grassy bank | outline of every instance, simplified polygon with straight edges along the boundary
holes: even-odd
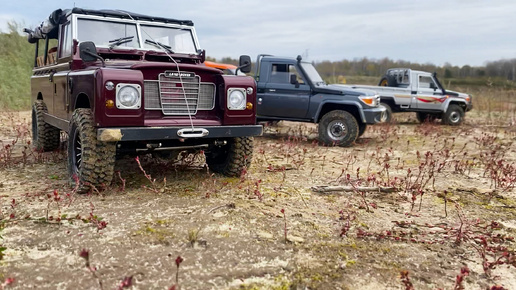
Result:
[[[25,110],[30,108],[30,79],[33,61],[33,46],[27,42],[26,38],[17,33],[20,29],[19,24],[9,24],[9,33],[0,33],[0,108],[4,109],[19,110]]]

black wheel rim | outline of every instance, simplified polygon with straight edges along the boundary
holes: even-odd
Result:
[[[82,145],[79,132],[78,130],[74,130],[73,137],[72,148],[71,152],[72,156],[71,155],[73,167],[73,173],[78,174],[81,168],[82,162]]]

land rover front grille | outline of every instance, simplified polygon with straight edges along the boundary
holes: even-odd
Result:
[[[198,110],[210,110],[214,108],[215,92],[215,85],[212,83],[202,83],[199,76],[191,73],[182,73],[181,78],[175,74],[171,74],[161,73],[158,80],[144,80],[144,102],[146,110],[161,110],[164,115],[195,115]]]

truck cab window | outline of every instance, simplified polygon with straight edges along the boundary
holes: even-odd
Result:
[[[272,83],[276,83],[289,84],[290,82],[290,75],[294,74],[295,75],[297,76],[297,81],[298,79],[299,84],[305,84],[305,83],[301,75],[293,64],[272,64],[271,69],[270,80],[268,80]]]
[[[437,88],[437,86],[434,81],[430,76],[419,76],[419,85],[418,83],[419,88],[427,88],[432,89]]]
[[[289,83],[287,65],[285,64],[272,64],[271,69],[270,79],[269,81],[273,83]]]
[[[289,67],[289,75],[291,75],[293,74],[297,76],[297,80],[299,84],[305,84],[305,83],[302,76],[297,70],[295,66],[295,65],[290,64]]]
[[[77,36],[79,42],[88,41],[93,41],[97,46],[104,47],[108,47],[112,44],[114,40],[121,38],[132,36],[136,38],[132,41],[124,43],[118,46],[119,47],[139,48],[139,44],[137,40],[137,29],[135,24],[129,23],[115,22],[99,20],[85,19],[78,19]]]
[[[72,47],[72,40],[71,25],[69,21],[68,23],[61,26],[61,37],[59,45],[60,49],[59,50],[59,58],[72,56],[71,55]]]

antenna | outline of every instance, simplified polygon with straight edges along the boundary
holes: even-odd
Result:
[[[305,49],[305,51],[302,55],[303,59],[308,59],[309,53],[309,49]]]

